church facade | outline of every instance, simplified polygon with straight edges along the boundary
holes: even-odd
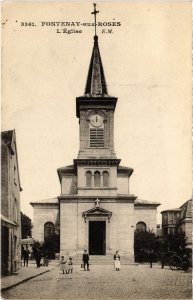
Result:
[[[116,155],[114,147],[114,115],[117,101],[116,97],[109,96],[106,83],[98,42],[98,36],[94,35],[94,45],[89,68],[84,95],[76,98],[76,115],[79,120],[80,134],[80,146],[78,156],[74,160],[72,165],[59,168],[57,171],[61,187],[61,194],[56,198],[33,202],[31,204],[34,210],[33,239],[43,241],[45,237],[55,231],[60,232],[60,254],[75,256],[83,253],[83,249],[87,249],[90,255],[111,255],[118,249],[121,255],[127,256],[129,261],[133,261],[134,257],[134,232],[136,228],[146,228],[152,229],[156,234],[156,214],[159,203],[140,200],[134,195],[130,193],[129,181],[134,169],[120,165],[121,160]]]

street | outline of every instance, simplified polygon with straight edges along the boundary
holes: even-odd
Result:
[[[57,266],[49,272],[30,280],[2,293],[2,297],[8,299],[176,299],[191,299],[191,280],[192,276],[191,272],[185,273],[182,271],[173,271],[166,267],[165,269],[161,269],[159,264],[155,264],[152,269],[147,265],[132,266],[128,265],[124,265],[121,267],[121,271],[114,271],[112,266],[107,265],[103,266],[99,265],[95,265],[91,266],[91,271],[85,271],[75,264],[73,274],[63,274]]]

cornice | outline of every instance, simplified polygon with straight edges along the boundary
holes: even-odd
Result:
[[[33,208],[44,208],[42,209],[49,208],[59,208],[59,203],[44,203],[38,202],[40,203],[36,202],[30,202],[30,204],[31,204]]]
[[[76,97],[76,100],[79,101],[86,101],[87,103],[91,103],[95,101],[97,101],[97,103],[101,101],[102,101],[102,103],[113,101],[117,101],[118,98],[117,97],[109,96],[91,96],[93,95],[87,96],[88,95],[84,95],[82,96]]]
[[[179,225],[180,227],[180,225],[188,223],[192,223],[192,218],[187,218],[180,220]]]
[[[107,97],[100,96],[98,97],[88,96],[84,95],[86,96],[77,97],[76,100],[76,115],[79,119],[80,115],[80,105],[85,105],[86,108],[92,107],[94,105],[95,107],[98,106],[102,107],[111,106],[111,109],[115,110],[116,105],[117,101],[117,99],[116,97],[106,96]]]
[[[137,197],[133,195],[115,196],[87,196],[69,195],[62,195],[58,196],[59,203],[93,203],[96,199],[97,198],[101,201],[101,205],[103,203],[134,203],[134,202]]]
[[[95,190],[93,191],[100,190],[106,190],[104,191],[111,190],[117,190],[117,188],[111,187],[112,188],[106,187],[93,187],[95,188],[91,187],[78,187],[77,190],[93,190],[91,191]]]
[[[58,176],[61,183],[62,174],[63,175],[73,176],[76,175],[76,168],[75,170],[74,166],[70,167],[66,166],[68,167],[61,167],[57,169]]]
[[[119,166],[120,161],[122,160],[118,159],[115,159],[107,158],[105,159],[74,159],[74,166],[77,167],[77,165],[81,165],[98,166],[100,165],[105,166],[110,166],[108,165],[113,166],[111,165],[115,166]]]
[[[140,209],[138,210],[143,209],[148,209],[153,208],[153,209],[158,207],[160,204],[142,204],[134,203],[135,209]]]
[[[162,228],[176,228],[177,224],[162,224]]]

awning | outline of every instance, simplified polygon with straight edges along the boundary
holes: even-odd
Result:
[[[10,229],[16,229],[17,227],[16,223],[15,223],[11,221],[7,218],[1,214],[0,217],[1,215],[1,222],[2,226],[4,226]]]
[[[34,243],[34,239],[32,238],[28,238],[24,239],[21,239],[21,244],[24,245],[32,245]]]

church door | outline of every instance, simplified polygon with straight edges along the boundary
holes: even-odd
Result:
[[[92,255],[105,255],[106,253],[106,222],[104,221],[89,221],[89,254]]]

